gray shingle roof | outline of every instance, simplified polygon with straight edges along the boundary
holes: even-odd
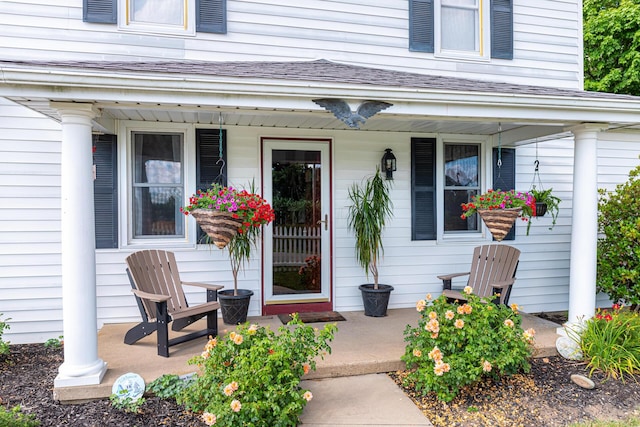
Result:
[[[210,76],[221,76],[237,78],[259,78],[281,80],[324,82],[370,86],[414,88],[455,91],[542,96],[608,99],[624,99],[640,101],[640,97],[634,96],[537,86],[512,84],[405,72],[344,64],[323,60],[292,62],[250,62],[161,61],[141,62],[115,61],[9,61],[1,60],[0,67],[12,66],[25,67],[65,68],[128,73],[159,73]]]

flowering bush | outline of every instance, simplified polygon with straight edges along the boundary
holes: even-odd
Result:
[[[296,315],[288,325],[280,327],[277,334],[269,329],[255,325],[241,325],[222,339],[215,338],[209,341],[202,354],[193,358],[190,363],[199,365],[201,372],[177,399],[188,409],[202,413],[202,418],[206,425],[236,426],[296,426],[303,408],[312,397],[311,392],[300,389],[299,384],[303,375],[316,368],[315,357],[332,352],[328,342],[332,340],[337,328],[335,324],[328,324],[320,331],[303,324]]]
[[[599,370],[609,377],[616,378],[622,378],[626,375],[633,375],[640,372],[640,317],[638,313],[625,309],[620,304],[614,304],[611,310],[598,310],[594,318],[587,320],[582,327],[579,333],[570,330],[569,335],[578,341],[583,355],[587,361],[590,373]]]
[[[242,219],[242,225],[238,232],[243,233],[253,227],[259,227],[267,224],[274,220],[274,212],[270,205],[260,196],[246,190],[239,190],[232,187],[225,187],[219,184],[215,183],[206,191],[198,190],[198,192],[190,197],[188,206],[179,208],[186,216],[192,211],[196,209],[213,209],[232,213],[233,218]]]
[[[471,287],[466,287],[464,291],[469,296],[465,303],[451,302],[443,295],[432,301],[430,294],[425,300],[418,301],[416,308],[422,314],[417,327],[407,326],[405,331],[406,351],[401,360],[407,363],[408,372],[404,381],[423,393],[434,392],[440,400],[451,401],[458,393],[462,387],[480,380],[482,376],[512,375],[522,370],[528,372],[530,368],[528,360],[532,353],[535,330],[531,329],[525,331],[521,330],[521,317],[518,313],[518,306],[514,304],[509,307],[492,303],[489,298],[481,298],[473,294]]]
[[[530,217],[535,215],[535,199],[529,193],[523,192],[517,192],[514,190],[505,191],[489,189],[486,193],[472,196],[472,201],[461,205],[464,213],[460,216],[464,219],[473,215],[479,210],[489,210],[513,208],[522,208],[521,216],[523,220],[528,220]]]
[[[300,267],[298,273],[300,277],[300,281],[303,286],[312,290],[316,290],[320,289],[321,269],[321,260],[320,256],[312,255],[305,259],[305,264]]]

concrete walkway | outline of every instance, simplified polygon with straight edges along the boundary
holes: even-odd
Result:
[[[378,426],[401,425],[406,426],[431,425],[411,401],[387,376],[378,374],[403,369],[404,365],[399,358],[404,354],[405,346],[403,334],[406,324],[416,325],[420,314],[413,308],[389,310],[388,317],[376,318],[364,316],[363,312],[341,312],[347,321],[337,322],[338,331],[331,345],[333,353],[317,361],[317,370],[309,373],[303,382],[303,387],[312,391],[314,398],[306,407],[302,416],[302,423],[315,426]],[[202,338],[170,348],[170,358],[156,356],[156,334],[145,338],[131,346],[123,344],[124,333],[135,324],[112,324],[103,326],[98,335],[99,355],[108,365],[108,370],[101,384],[97,386],[54,388],[54,399],[69,402],[108,397],[111,393],[111,387],[118,377],[129,372],[134,372],[142,376],[147,383],[165,374],[184,374],[193,372],[193,366],[187,364],[187,360],[201,352],[206,341]],[[536,329],[536,357],[556,355],[555,345],[557,324],[523,313],[523,327]],[[277,316],[254,317],[247,320],[277,330],[282,324]],[[232,331],[236,327],[223,324],[221,319],[219,325],[221,335]],[[203,327],[201,321],[191,326],[188,330],[197,330]],[[313,324],[322,327],[323,323]]]

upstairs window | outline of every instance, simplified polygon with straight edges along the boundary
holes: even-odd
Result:
[[[118,24],[119,29],[153,33],[183,35],[193,35],[197,32],[226,33],[226,0],[83,0],[83,21],[95,23]]]
[[[194,12],[195,8],[194,0],[120,0],[120,5],[121,15],[119,21],[119,28],[149,32],[157,31],[166,34],[195,34],[195,16]]]
[[[484,9],[488,1],[478,0],[435,0],[435,31],[440,36],[436,38],[436,52],[442,54],[484,57],[487,50],[485,42],[488,38],[485,34],[489,22],[484,17],[488,15]]]
[[[429,52],[438,55],[471,58],[490,58],[513,59],[513,0],[409,0],[409,47],[411,51]]]

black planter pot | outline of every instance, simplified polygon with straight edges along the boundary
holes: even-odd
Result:
[[[250,299],[253,294],[253,291],[242,289],[237,290],[238,295],[234,295],[234,289],[229,289],[218,291],[218,299],[220,303],[223,321],[225,324],[234,325],[242,324],[246,322]]]
[[[378,289],[374,289],[374,284],[364,284],[359,286],[362,293],[365,315],[373,317],[383,317],[387,315],[387,309],[391,291],[395,288],[389,285],[379,284]]]
[[[541,217],[545,215],[548,207],[546,203],[542,202],[536,202],[536,217]]]

